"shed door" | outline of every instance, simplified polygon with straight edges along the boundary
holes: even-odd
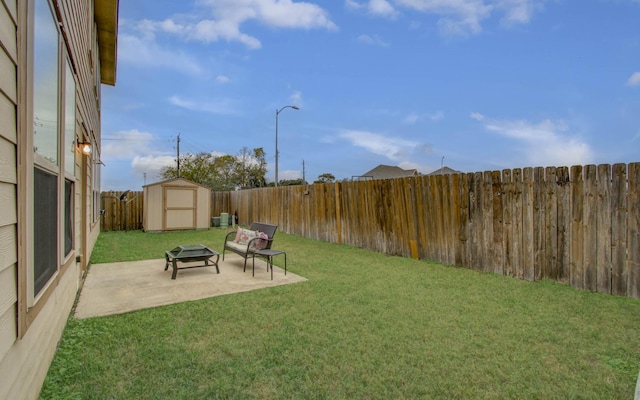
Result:
[[[165,187],[163,195],[164,212],[163,225],[163,230],[196,229],[197,188],[173,187]]]

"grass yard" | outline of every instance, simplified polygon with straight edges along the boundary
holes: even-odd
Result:
[[[41,394],[41,399],[514,399],[633,399],[640,363],[640,301],[579,291],[549,281],[534,283],[427,262],[383,255],[358,248],[315,241],[277,232],[274,247],[288,252],[288,269],[310,281],[112,316],[80,320],[70,318]],[[139,232],[101,232],[91,263],[159,258],[176,244],[199,243],[221,250],[225,232],[219,228],[207,231],[146,234]]]

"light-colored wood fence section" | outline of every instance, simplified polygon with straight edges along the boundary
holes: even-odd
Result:
[[[425,176],[385,180],[354,181],[212,193],[212,216],[237,212],[240,224],[262,221],[278,225],[281,231],[320,240],[366,248],[388,254],[434,260],[457,266],[535,281],[547,278],[570,284],[573,288],[640,298],[640,163],[611,165],[533,168],[446,175]]]
[[[101,208],[102,212],[101,219],[101,231],[108,231],[133,230],[139,230],[143,228],[143,207],[144,199],[142,191],[134,192],[128,192],[125,199],[121,200],[124,191],[108,191],[101,193]]]

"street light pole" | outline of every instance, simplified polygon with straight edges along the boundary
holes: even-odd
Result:
[[[276,138],[275,147],[275,187],[279,186],[278,185],[278,161],[279,157],[278,146],[278,117],[280,112],[287,108],[291,108],[295,110],[299,110],[299,107],[298,107],[294,105],[288,105],[283,107],[278,110],[276,110],[276,132],[275,140]]]

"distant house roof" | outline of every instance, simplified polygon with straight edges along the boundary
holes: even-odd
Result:
[[[428,174],[429,175],[435,175],[454,174],[461,173],[461,171],[459,171],[453,170],[453,169],[446,166],[443,167]]]
[[[380,165],[356,178],[373,179],[389,179],[405,177],[418,176],[418,171],[414,169],[405,170],[397,166]]]

